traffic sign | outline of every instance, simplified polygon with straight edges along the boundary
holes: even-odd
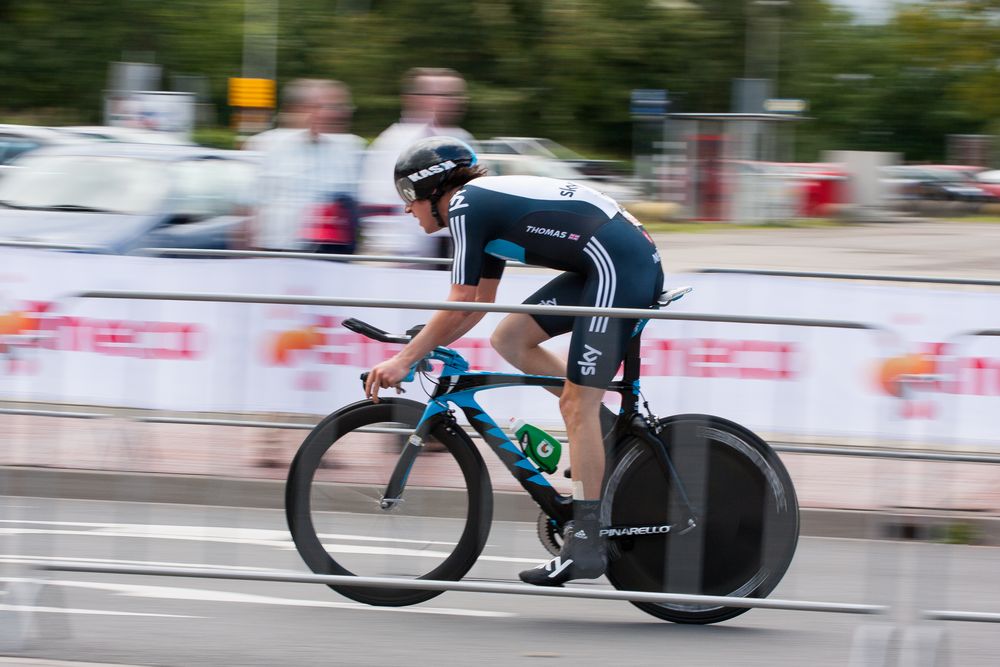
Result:
[[[663,89],[634,89],[631,91],[630,110],[631,116],[648,117],[661,117],[665,115],[669,103],[667,91]]]
[[[229,93],[228,100],[230,106],[242,108],[271,109],[275,107],[276,98],[275,93],[275,80],[256,78],[229,78]]]
[[[807,101],[803,99],[781,98],[773,98],[764,101],[764,110],[771,113],[781,113],[798,114],[804,112],[808,107]]]

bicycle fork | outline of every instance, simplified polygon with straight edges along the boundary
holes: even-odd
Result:
[[[439,412],[424,415],[414,431],[407,439],[403,447],[382,497],[379,502],[379,506],[383,510],[389,511],[400,505],[403,501],[402,495],[414,463],[422,451],[426,438],[441,419],[437,416]]]

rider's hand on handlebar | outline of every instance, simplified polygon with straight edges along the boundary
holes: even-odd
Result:
[[[365,382],[365,394],[375,402],[379,401],[378,392],[380,388],[396,387],[397,393],[403,393],[399,383],[409,374],[410,366],[399,361],[396,356],[375,366],[369,373]]]

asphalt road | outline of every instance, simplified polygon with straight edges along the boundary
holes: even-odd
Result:
[[[860,224],[834,227],[806,228],[739,229],[654,235],[667,272],[681,272],[711,267],[861,273],[949,277],[1000,278],[1000,223],[914,222]]]
[[[886,604],[894,608],[889,618],[825,613],[755,610],[716,626],[685,626],[662,622],[623,602],[449,592],[419,606],[395,609],[360,606],[321,586],[313,585],[101,574],[51,573],[35,597],[23,561],[40,558],[90,559],[94,563],[224,566],[256,570],[306,571],[289,541],[281,511],[29,498],[2,498],[0,521],[0,570],[6,589],[0,597],[0,639],[6,642],[0,665],[52,665],[48,660],[127,665],[502,665],[519,664],[848,665],[856,632],[876,632],[881,624],[909,622],[925,607],[1000,612],[1000,584],[995,575],[998,552],[995,548],[812,538],[803,538],[791,568],[772,598]],[[467,578],[511,582],[517,571],[545,556],[529,523],[496,522],[483,558]],[[924,632],[944,631],[952,665],[995,665],[1000,643],[995,623],[924,623]],[[34,631],[19,649],[11,643],[18,624],[30,619]],[[607,588],[604,580],[575,586]]]

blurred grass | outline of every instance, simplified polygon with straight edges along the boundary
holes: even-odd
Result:
[[[957,217],[947,220],[951,222],[974,223],[984,223],[991,224],[1000,223],[1000,215],[970,215],[972,216]]]
[[[982,538],[981,531],[974,526],[967,523],[958,522],[951,523],[944,527],[943,534],[938,537],[937,541],[942,543],[949,544],[969,545],[982,543]]]
[[[826,218],[809,218],[772,221],[765,223],[742,224],[736,223],[685,221],[668,222],[656,221],[648,222],[640,219],[645,227],[650,233],[705,233],[751,229],[798,228],[824,228],[846,226],[842,221]]]

